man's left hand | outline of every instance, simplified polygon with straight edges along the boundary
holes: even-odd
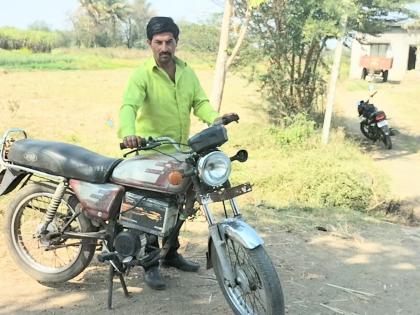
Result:
[[[237,121],[236,122],[240,119],[239,118],[238,114],[234,113],[228,113],[223,115],[219,117],[218,117],[214,120],[213,125],[217,125],[224,124],[224,125],[228,124],[233,121]]]

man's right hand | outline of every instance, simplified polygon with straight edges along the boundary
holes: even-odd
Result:
[[[127,136],[123,138],[123,142],[125,147],[128,148],[132,149],[137,148],[141,145],[142,140],[143,139],[139,136],[131,135],[133,136]]]

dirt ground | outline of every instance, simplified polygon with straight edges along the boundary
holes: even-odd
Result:
[[[266,225],[255,222],[281,278],[288,314],[420,314],[420,228],[404,226],[380,221],[370,218],[349,230],[345,226],[329,227],[324,231],[317,229],[318,222],[301,216],[295,216],[293,225]],[[106,267],[95,262],[82,274],[68,283],[51,288],[40,285],[20,271],[11,260],[3,242],[0,242],[0,314],[232,314],[221,293],[212,271],[204,269],[207,235],[204,221],[187,223],[182,232],[181,251],[185,257],[198,261],[203,266],[197,274],[184,273],[174,269],[163,269],[163,274],[168,284],[167,290],[158,292],[148,289],[143,280],[144,273],[139,269],[135,270],[126,278],[132,298],[126,299],[123,295],[119,283],[115,280],[114,311],[106,310]],[[105,137],[114,137],[115,130],[108,130],[104,123],[110,118],[115,120],[120,95],[114,90],[121,89],[130,71],[126,70],[109,71],[10,73],[0,74],[0,108],[3,112],[0,118],[1,127],[9,127],[11,120],[24,124],[35,134],[52,138],[60,136],[79,137],[78,128],[84,128],[100,143]],[[401,132],[394,140],[394,150],[387,152],[378,145],[365,144],[367,150],[392,178],[392,195],[403,200],[410,200],[415,208],[420,197],[419,161],[420,131],[416,119],[407,114],[408,109],[387,104],[385,92],[378,95],[377,102],[392,117],[391,124]],[[336,109],[348,128],[358,138],[356,109],[353,105],[364,93],[341,92],[337,100],[340,106]],[[232,101],[233,110],[247,117],[240,107],[241,100],[227,94],[227,98]],[[95,141],[82,139],[80,144],[95,148]],[[72,105],[73,111],[60,116],[60,109]],[[418,73],[414,73],[408,78],[414,87]],[[4,109],[12,108],[16,103],[22,112]],[[99,121],[104,121],[102,129],[95,129]],[[198,73],[204,81],[209,73]],[[383,85],[382,89],[394,88],[394,85]],[[27,113],[32,107],[40,110]],[[103,104],[99,108],[92,105],[97,103]],[[66,122],[65,132],[60,128]],[[99,148],[105,155],[107,149]],[[47,110],[55,106],[57,111]],[[251,97],[245,93],[242,97]],[[2,210],[5,204],[2,200]]]

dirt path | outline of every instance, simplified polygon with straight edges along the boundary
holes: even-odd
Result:
[[[300,222],[309,228],[305,231],[289,227],[260,229],[268,250],[281,276],[288,314],[335,314],[339,309],[346,314],[420,314],[420,270],[420,229],[382,223],[363,223],[359,230],[348,233],[345,228],[337,229],[328,228],[329,232],[315,230],[316,222]],[[5,251],[4,245],[0,245],[1,265],[0,314],[180,314],[232,314],[221,293],[211,270],[201,269],[198,274],[183,273],[173,269],[163,269],[163,273],[168,285],[167,291],[152,291],[143,283],[143,272],[139,269],[132,271],[127,281],[132,298],[126,299],[123,295],[119,283],[115,281],[114,302],[114,311],[106,310],[106,267],[95,263],[80,276],[68,283],[51,288],[40,285],[17,269]],[[190,223],[183,235],[193,236],[182,240],[182,251],[185,256],[198,261],[204,266],[206,237],[203,223]],[[343,288],[361,291],[360,294]],[[336,312],[332,311],[328,308],[335,308]],[[198,226],[204,229],[199,232]]]
[[[368,91],[350,92],[340,88],[337,99],[337,111],[340,123],[344,124],[348,132],[360,140],[368,153],[372,155],[377,164],[390,178],[391,198],[399,200],[406,210],[412,210],[416,216],[420,218],[420,114],[419,108],[420,104],[416,93],[420,79],[420,71],[413,71],[406,74],[403,84],[388,84],[374,83],[379,93],[373,98],[373,103],[387,114],[390,126],[397,130],[396,136],[392,137],[393,145],[392,150],[385,150],[381,143],[373,144],[363,137],[359,129],[359,121],[357,117],[356,104],[358,100],[367,98]]]

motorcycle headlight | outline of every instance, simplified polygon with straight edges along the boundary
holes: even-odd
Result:
[[[214,151],[203,157],[199,159],[198,166],[199,176],[207,185],[212,186],[219,186],[225,183],[228,179],[231,172],[231,162],[228,156],[223,153],[219,151]]]

